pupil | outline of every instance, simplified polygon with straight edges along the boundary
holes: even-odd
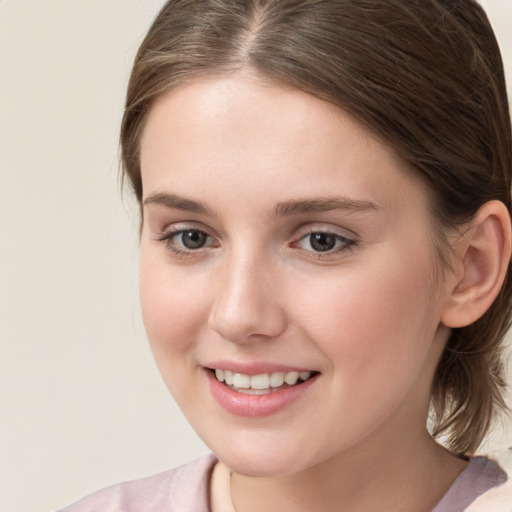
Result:
[[[206,234],[200,231],[190,230],[192,231],[187,231],[182,234],[182,241],[184,246],[189,249],[194,249],[201,248],[205,244],[206,240]]]
[[[323,252],[331,250],[335,247],[336,241],[336,236],[332,234],[326,233],[315,233],[310,235],[310,243],[313,249],[320,252]]]

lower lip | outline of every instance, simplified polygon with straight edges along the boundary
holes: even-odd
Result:
[[[266,394],[262,395],[251,395],[233,390],[217,380],[214,374],[209,370],[206,371],[209,380],[210,390],[214,398],[224,409],[233,414],[238,416],[253,417],[258,417],[272,415],[284,409],[300,398],[311,386],[317,379],[317,375],[300,384]]]

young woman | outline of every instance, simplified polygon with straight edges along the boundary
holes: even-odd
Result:
[[[511,128],[499,50],[484,12],[473,0],[170,0],[157,17],[137,55],[129,85],[121,138],[124,170],[141,208],[140,298],[148,337],[163,379],[190,422],[214,454],[170,472],[103,490],[66,509],[70,511],[271,511],[286,508],[298,511],[413,511],[512,510],[512,496],[505,472],[492,460],[473,456],[497,411],[504,408],[501,349],[511,315]],[[443,434],[445,447],[434,440]]]

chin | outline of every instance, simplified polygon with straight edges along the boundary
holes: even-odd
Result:
[[[204,439],[218,459],[233,471],[238,474],[250,477],[273,477],[290,475],[301,471],[315,464],[314,455],[307,453],[302,442],[296,440],[284,439],[280,436],[270,433],[254,432],[249,436],[235,436],[240,439],[229,439],[227,443],[219,443],[218,439],[211,443]]]
[[[243,453],[231,453],[227,454],[218,454],[217,457],[228,467],[234,472],[241,475],[249,477],[261,477],[259,478],[285,476],[298,472],[302,469],[292,457],[283,457],[281,453],[270,457],[265,454],[260,454],[253,456],[249,456]]]

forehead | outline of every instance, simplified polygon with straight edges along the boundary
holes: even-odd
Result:
[[[312,185],[320,195],[344,194],[349,193],[356,199],[392,202],[412,185],[425,198],[425,191],[419,180],[393,149],[339,108],[314,96],[293,88],[262,80],[255,76],[237,75],[225,78],[202,78],[176,88],[159,97],[150,111],[141,140],[141,162],[144,196],[162,189],[180,193],[180,187],[192,186],[195,194],[205,194],[221,184],[228,185],[240,195],[268,195],[269,188],[299,197],[310,194]]]

